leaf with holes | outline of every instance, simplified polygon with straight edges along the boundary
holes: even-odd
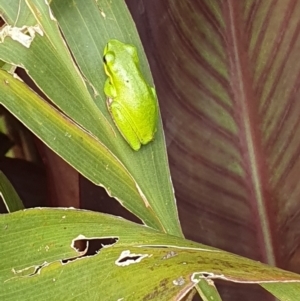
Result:
[[[6,259],[0,261],[0,298],[7,301],[16,300],[16,296],[21,296],[25,300],[37,299],[42,300],[63,300],[67,299],[82,300],[180,300],[202,279],[217,279],[245,283],[256,283],[281,282],[294,283],[294,289],[300,293],[300,276],[216,249],[180,238],[162,233],[144,226],[138,225],[119,218],[97,213],[72,209],[30,209],[0,216],[0,236],[1,242],[0,257]],[[288,291],[283,296],[288,295]]]

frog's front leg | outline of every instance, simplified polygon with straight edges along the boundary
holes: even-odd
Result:
[[[110,113],[113,119],[115,124],[122,135],[131,147],[136,151],[140,150],[141,144],[141,143],[137,134],[135,130],[132,125],[134,124],[129,116],[129,115],[124,107],[117,102],[114,102],[111,98],[107,98],[107,106]]]
[[[105,82],[104,89],[105,95],[106,95],[111,98],[115,98],[117,96],[117,92],[113,84],[112,83],[110,78],[107,78]]]

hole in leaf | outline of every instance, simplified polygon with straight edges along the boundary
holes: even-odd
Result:
[[[40,274],[41,270],[55,262],[60,262],[64,265],[77,259],[80,259],[84,257],[89,257],[97,255],[100,252],[102,248],[107,248],[112,246],[120,240],[116,237],[100,238],[86,238],[82,235],[79,235],[77,238],[73,239],[71,246],[74,249],[79,253],[79,256],[75,256],[71,258],[62,259],[51,262],[45,262],[41,264],[32,266],[19,270],[12,268],[12,272],[18,277],[31,277]],[[5,281],[7,281],[14,278],[9,279]]]
[[[85,239],[75,240],[74,243],[74,248],[78,249],[80,251],[86,251],[84,255],[85,256],[92,256],[98,254],[101,249],[106,247],[110,247],[115,244],[118,240],[118,238],[114,237],[115,238],[111,238],[91,239]],[[80,246],[84,246],[84,249],[80,249]]]
[[[119,239],[115,237],[112,237],[108,238],[103,238],[77,239],[73,241],[72,246],[75,249],[80,253],[80,256],[78,256],[61,260],[62,263],[65,264],[71,261],[75,260],[79,258],[88,257],[96,255],[100,252],[102,248],[110,247],[114,245],[118,240]]]
[[[151,255],[147,254],[138,254],[130,253],[130,251],[128,250],[124,250],[119,257],[115,262],[116,265],[121,266],[125,266],[136,263],[140,262],[143,259],[147,257],[151,257]]]
[[[117,261],[120,263],[123,263],[127,261],[136,261],[142,257],[143,256],[128,256],[124,257]]]

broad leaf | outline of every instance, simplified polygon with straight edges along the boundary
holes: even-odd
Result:
[[[170,164],[184,232],[189,238],[277,266],[299,272],[300,268],[299,261],[300,179],[300,92],[300,62],[299,58],[300,36],[300,1],[221,1],[199,0],[195,1],[163,1],[145,2],[144,14],[140,23],[147,49],[153,49],[153,72],[160,97],[162,114],[164,118]],[[237,295],[236,288],[227,300],[254,300],[248,290],[243,297],[232,299]],[[142,19],[150,22],[143,25]]]
[[[0,255],[7,260],[0,260],[0,300],[14,300],[21,295],[24,300],[38,299],[49,300],[79,299],[84,300],[131,300],[181,300],[196,284],[201,279],[220,279],[250,283],[259,281],[266,282],[273,281],[300,282],[300,276],[222,251],[173,236],[161,233],[147,227],[138,225],[119,218],[93,212],[70,209],[40,209],[26,210],[0,216]],[[300,293],[299,283],[297,288],[294,284],[294,288]],[[281,292],[283,297],[288,295],[289,290],[285,293]],[[97,249],[93,245],[98,244]]]

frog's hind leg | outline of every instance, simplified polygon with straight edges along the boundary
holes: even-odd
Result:
[[[141,145],[141,143],[136,132],[135,131],[133,127],[133,123],[131,119],[124,108],[119,104],[109,99],[107,101],[107,105],[110,112],[113,118],[115,124],[118,129],[124,138],[132,148],[136,151],[140,149]]]

